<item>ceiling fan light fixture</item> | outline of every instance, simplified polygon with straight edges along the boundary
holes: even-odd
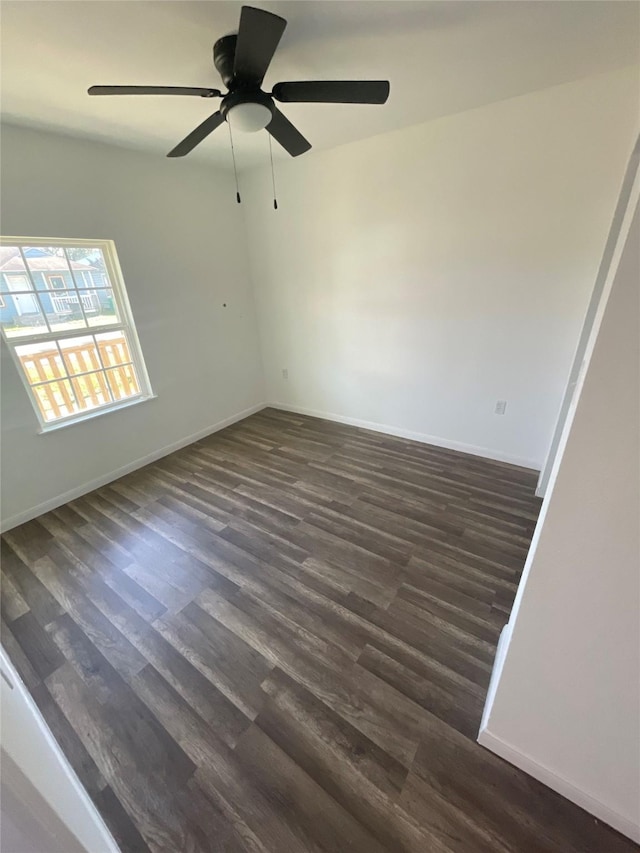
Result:
[[[243,132],[255,132],[265,129],[293,158],[308,151],[311,145],[275,104],[274,100],[281,102],[351,104],[384,104],[389,97],[389,81],[291,81],[276,83],[270,94],[262,90],[263,81],[287,25],[286,20],[270,12],[242,5],[238,33],[224,36],[216,41],[213,48],[214,65],[228,90],[225,95],[218,89],[195,87],[107,85],[91,86],[88,95],[187,95],[221,99],[219,109],[203,121],[168,153],[167,157],[184,157],[227,120],[231,129]]]
[[[249,102],[243,102],[229,108],[226,117],[233,131],[238,131],[251,133],[259,131],[267,127],[271,121],[272,117],[272,112],[268,107],[261,103]]]

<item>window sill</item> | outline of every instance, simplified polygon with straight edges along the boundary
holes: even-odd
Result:
[[[155,399],[157,394],[149,394],[141,396],[107,407],[103,407],[81,415],[72,417],[43,426],[37,432],[42,435],[57,431],[61,429],[88,421],[115,412]]]

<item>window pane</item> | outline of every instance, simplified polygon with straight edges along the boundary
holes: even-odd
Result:
[[[73,375],[99,370],[102,366],[100,362],[96,345],[93,336],[89,335],[81,337],[60,340],[59,345],[68,374]]]
[[[72,382],[78,407],[82,411],[98,407],[113,402],[104,372],[100,371],[95,372],[72,379]]]
[[[55,342],[48,342],[16,346],[15,350],[24,372],[30,384],[34,384],[53,380],[67,375],[65,367]]]
[[[0,285],[3,293],[13,290],[28,290],[32,289],[31,284],[18,246],[0,246]]]
[[[111,391],[115,400],[123,399],[140,393],[139,383],[132,364],[110,369],[106,371]]]
[[[33,389],[35,398],[39,408],[45,421],[52,421],[65,416],[73,414],[77,409],[73,392],[69,380],[63,380],[49,383],[37,386]]]
[[[52,331],[62,331],[74,329],[87,329],[78,293],[74,290],[40,292],[40,297],[47,319]]]
[[[100,333],[95,336],[104,367],[108,367],[127,363],[132,361],[131,354],[125,334],[122,330],[116,332]]]
[[[23,246],[23,254],[37,290],[44,291],[65,290],[74,286],[73,280],[64,251],[61,247],[31,246]]]
[[[31,293],[5,293],[2,297],[2,305],[0,309],[0,322],[7,338],[12,338],[49,332],[45,320],[40,308],[36,296]]]
[[[105,325],[121,322],[120,321],[112,289],[96,289],[88,290],[84,289],[80,291],[80,295],[87,319],[90,326]]]
[[[71,264],[78,288],[110,287],[111,283],[109,279],[103,254],[101,249],[96,247],[71,247],[66,250]]]

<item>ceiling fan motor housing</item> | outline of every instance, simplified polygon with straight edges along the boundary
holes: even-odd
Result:
[[[225,120],[228,120],[229,111],[235,107],[245,103],[259,104],[267,108],[272,115],[274,110],[273,100],[270,95],[265,94],[257,85],[240,84],[234,77],[234,67],[237,39],[237,35],[230,35],[220,38],[215,44],[213,50],[214,64],[229,91],[223,98],[220,105],[220,112]]]
[[[223,81],[224,85],[229,89],[232,87],[234,72],[234,64],[237,40],[237,35],[227,35],[217,40],[214,45],[213,50],[213,58],[214,64]]]

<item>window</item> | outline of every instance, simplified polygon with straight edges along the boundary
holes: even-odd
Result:
[[[114,246],[111,241],[53,240],[3,237],[0,241],[0,317],[2,332],[26,387],[43,431],[149,398],[152,394]]]
[[[47,274],[46,276],[48,284],[51,289],[66,289],[66,284],[64,275],[57,275]]]

